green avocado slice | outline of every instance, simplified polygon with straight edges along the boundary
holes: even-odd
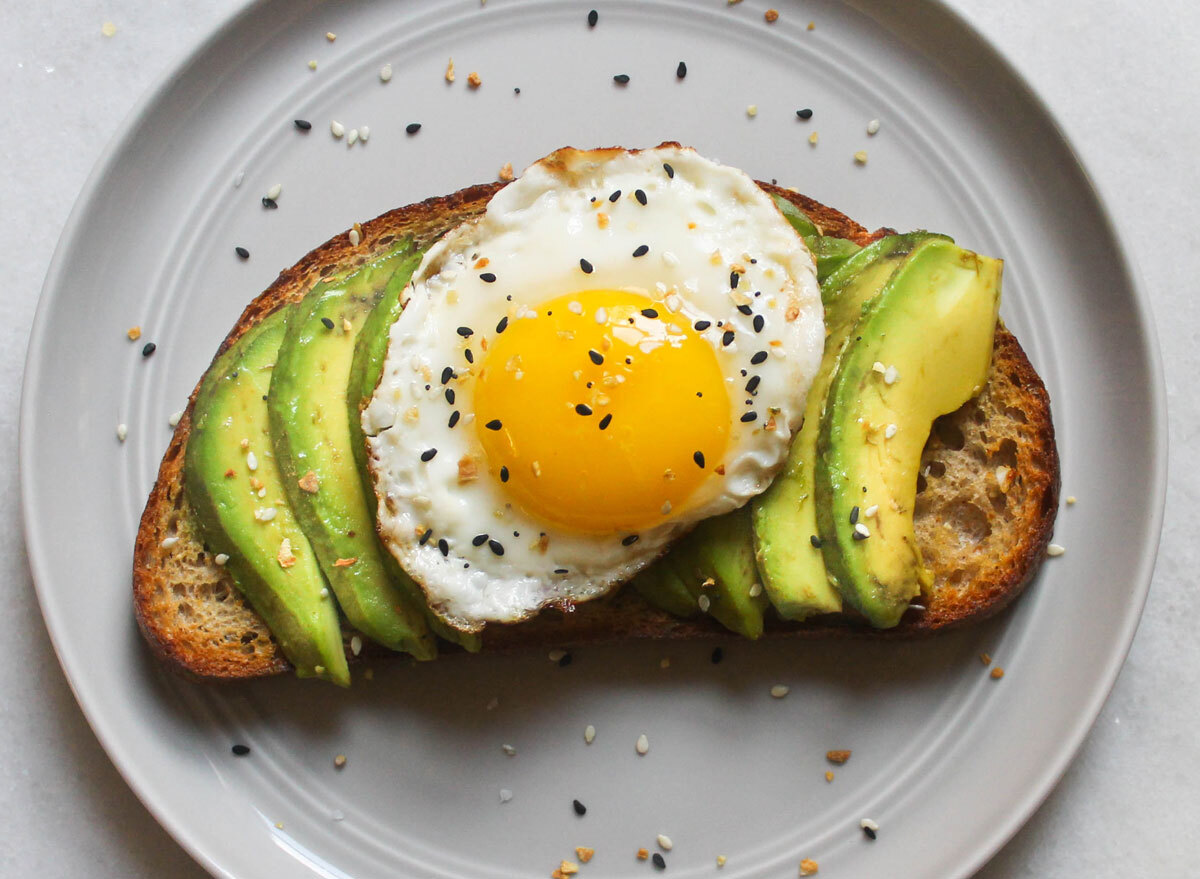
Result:
[[[403,247],[340,280],[320,283],[300,302],[280,349],[269,391],[270,428],[287,496],[348,621],[363,634],[389,648],[410,653],[419,660],[436,657],[436,643],[427,625],[423,604],[397,586],[390,576],[356,465],[346,392],[357,337],[396,270],[412,257],[411,247]]]
[[[330,596],[313,550],[289,504],[271,442],[266,398],[274,364],[294,310],[290,307],[273,312],[221,354],[203,378],[195,403],[192,427],[186,448],[184,470],[185,488],[207,547],[214,553],[228,556],[226,566],[238,588],[267,624],[283,652],[301,677],[321,677],[346,687],[350,680],[336,604]]]
[[[649,603],[673,615],[686,618],[696,615],[699,609],[695,599],[675,571],[664,560],[655,563],[635,576],[629,585],[643,598]]]
[[[862,613],[874,627],[896,626],[912,598],[931,582],[915,538],[913,516],[920,456],[936,417],[954,411],[981,390],[988,377],[1000,292],[1002,262],[964,250],[947,240],[934,238],[920,243],[879,294],[868,303],[835,367],[818,433],[815,484],[816,513],[824,563],[843,599]]]
[[[917,244],[934,236],[921,232],[885,237],[858,251],[822,287],[827,337],[822,361],[808,394],[802,427],[794,437],[783,469],[775,478],[770,487],[750,503],[756,553],[763,584],[772,605],[784,619],[802,620],[811,615],[841,611],[841,594],[829,583],[820,545],[813,488],[820,420],[837,359],[867,304],[880,292],[908,257]]]
[[[381,378],[388,348],[390,329],[403,310],[403,293],[422,258],[421,252],[414,252],[399,263],[388,281],[379,300],[359,331],[347,382],[346,399],[351,444],[373,528],[377,521],[378,509],[367,462],[366,434],[362,426],[362,411],[370,401]],[[479,633],[463,632],[447,624],[430,609],[419,586],[407,574],[387,549],[380,553],[391,580],[424,608],[428,624],[439,637],[459,645],[469,652],[478,652],[483,644]]]
[[[827,278],[861,250],[860,246],[846,239],[822,235],[820,231],[807,215],[791,202],[779,195],[772,195],[773,200],[787,221],[804,240],[814,258],[816,265],[818,283],[824,284]]]

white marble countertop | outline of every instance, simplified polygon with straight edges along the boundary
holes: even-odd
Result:
[[[1151,0],[1134,10],[1122,0],[1011,0],[1005,3],[953,0],[956,6],[1008,55],[1051,107],[1109,202],[1135,254],[1152,300],[1165,364],[1172,457],[1164,534],[1154,582],[1139,631],[1116,688],[1073,764],[1041,809],[979,875],[987,879],[1016,876],[1183,876],[1196,871],[1190,844],[1200,817],[1200,739],[1193,727],[1200,714],[1200,640],[1195,636],[1200,594],[1194,583],[1200,560],[1187,509],[1200,498],[1200,469],[1188,464],[1188,450],[1198,448],[1200,401],[1191,381],[1200,371],[1200,234],[1192,217],[1200,191],[1200,6],[1185,0]],[[100,151],[150,84],[242,0],[46,0],[7,7],[0,35],[1,262],[6,278],[0,302],[0,454],[12,464],[0,473],[0,493],[8,499],[0,532],[4,603],[0,639],[10,659],[0,666],[0,738],[10,750],[0,765],[0,876],[199,877],[206,875],[152,819],[110,764],[76,705],[50,644],[40,615],[22,543],[16,460],[17,415],[24,354],[42,280],[68,213]],[[100,35],[105,20],[119,28],[111,39]]]

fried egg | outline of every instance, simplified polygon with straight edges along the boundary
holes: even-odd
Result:
[[[460,630],[477,631],[489,622],[517,622],[550,605],[566,607],[607,594],[663,552],[668,543],[700,520],[736,509],[765,489],[784,461],[824,347],[823,315],[812,255],[771,200],[747,175],[673,144],[643,151],[563,149],[547,156],[493,196],[483,214],[456,227],[427,251],[406,292],[406,308],[391,328],[383,376],[363,416],[383,540],[405,570],[421,585],[433,610]]]

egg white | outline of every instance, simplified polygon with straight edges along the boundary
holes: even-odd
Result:
[[[734,510],[765,489],[784,460],[822,354],[825,328],[813,257],[770,199],[747,175],[674,145],[639,151],[562,149],[537,162],[490,200],[485,213],[449,232],[427,252],[409,287],[405,309],[390,331],[387,359],[380,384],[363,416],[383,540],[402,566],[422,587],[434,611],[464,631],[527,618],[548,605],[568,606],[607,594],[660,554],[669,542],[701,519]],[[463,380],[483,356],[483,339],[494,338],[500,319],[526,320],[540,303],[574,291],[602,288],[640,291],[695,320],[712,321],[704,336],[712,345],[731,395],[729,440],[720,476],[710,476],[682,510],[629,541],[628,534],[590,535],[549,527],[511,502],[480,448],[472,413],[472,382]],[[747,301],[765,323],[759,332],[737,306]],[[474,461],[475,478],[462,479],[459,461]],[[743,390],[748,375],[760,376],[753,399]],[[595,200],[611,220],[599,228]],[[744,424],[738,416],[752,408],[760,417]],[[475,266],[484,256],[492,282]],[[630,256],[643,243],[651,249],[645,257]],[[723,346],[721,335],[732,328],[736,339]],[[580,272],[581,257],[594,267],[590,275]],[[734,268],[740,271],[737,290],[730,288]],[[765,362],[750,364],[756,353],[767,352]],[[472,543],[482,533],[503,550],[488,542]],[[455,426],[448,426],[452,411],[461,413]],[[471,348],[476,364],[465,360],[465,348]],[[457,377],[441,381],[448,367]]]

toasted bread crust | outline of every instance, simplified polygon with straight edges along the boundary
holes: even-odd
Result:
[[[1014,337],[998,326],[990,381],[980,397],[941,421],[951,428],[935,432],[925,450],[922,466],[956,467],[968,476],[954,493],[927,490],[917,501],[917,536],[937,579],[921,610],[911,610],[894,630],[868,629],[846,614],[796,624],[771,619],[766,635],[801,637],[903,637],[942,630],[990,616],[1015,598],[1036,572],[1049,541],[1058,504],[1059,467],[1046,389]],[[175,670],[212,680],[234,680],[278,674],[290,668],[263,622],[241,596],[228,574],[202,546],[183,488],[183,465],[198,382],[164,456],[140,523],[134,551],[133,593],[136,618],[150,648]],[[249,304],[214,356],[218,356],[266,315],[300,299],[322,278],[355,268],[379,256],[402,237],[412,237],[421,248],[458,223],[480,213],[502,184],[476,185],[449,195],[398,208],[362,225],[357,247],[344,232],[311,251]],[[488,627],[484,649],[499,651],[549,645],[570,646],[630,639],[688,639],[726,636],[725,630],[708,618],[680,619],[653,608],[629,589],[568,611],[546,610],[535,619],[514,625]],[[869,231],[845,215],[791,190],[760,182],[762,189],[793,201],[826,235],[847,238],[863,246],[891,230]],[[967,572],[945,532],[968,520],[978,523],[981,512],[997,525],[960,555],[977,561]],[[1000,493],[994,467],[1011,465],[1012,486]],[[960,529],[954,535],[960,543],[976,536]],[[971,443],[954,448],[956,438],[970,435]],[[981,508],[985,499],[993,506],[990,514]]]

